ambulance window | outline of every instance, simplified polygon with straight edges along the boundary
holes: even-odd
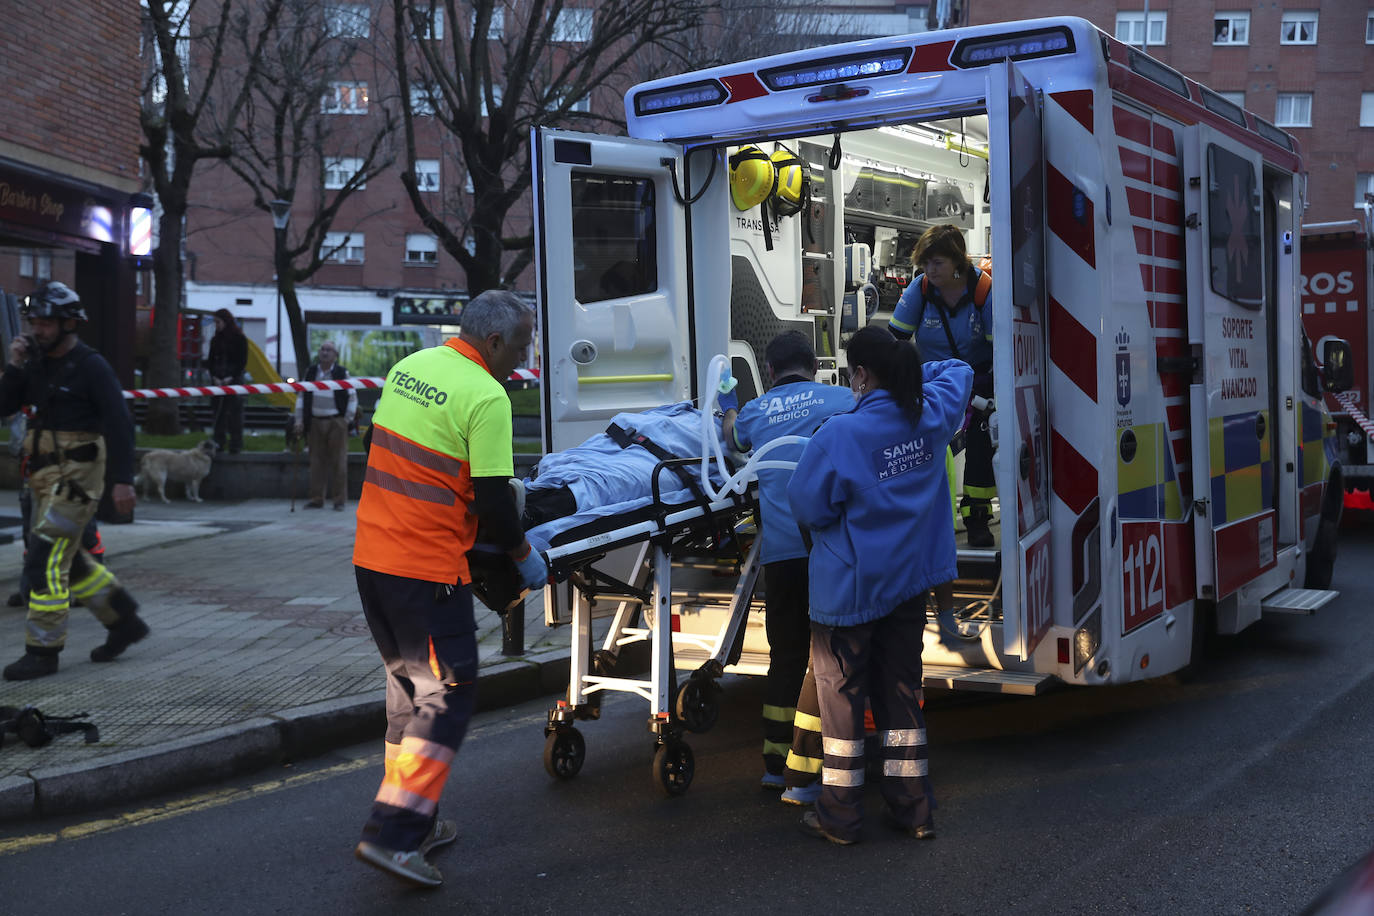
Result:
[[[651,292],[657,289],[656,201],[654,183],[649,179],[581,172],[575,172],[571,179],[572,213],[572,250],[574,262],[574,294],[579,303],[590,303]]]
[[[1258,310],[1262,305],[1263,264],[1261,242],[1261,223],[1254,167],[1248,160],[1216,145],[1208,145],[1208,209],[1211,287],[1214,292],[1246,308]]]

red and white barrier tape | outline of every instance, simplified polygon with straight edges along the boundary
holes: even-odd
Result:
[[[128,399],[153,399],[191,397],[309,392],[325,390],[378,389],[386,380],[382,377],[358,377],[338,380],[307,381],[216,386],[201,386],[123,390],[122,395]],[[511,381],[539,380],[539,370],[515,369],[510,376]]]
[[[1353,392],[1340,392],[1332,395],[1345,409],[1367,437],[1374,438],[1374,423],[1355,404],[1355,397]]]

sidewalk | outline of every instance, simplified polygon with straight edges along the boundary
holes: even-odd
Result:
[[[355,504],[345,512],[302,509],[303,503],[268,499],[197,504],[176,498],[170,505],[140,500],[133,524],[102,527],[108,564],[139,602],[153,633],[110,664],[91,663],[88,652],[103,642],[105,630],[85,608],[73,608],[69,635],[58,674],[30,682],[0,681],[0,706],[35,706],[50,716],[87,712],[100,731],[100,743],[86,745],[80,733],[60,735],[44,748],[32,749],[8,733],[0,750],[0,820],[78,812],[154,793],[209,782],[286,759],[310,756],[341,744],[382,737],[384,678],[360,607],[351,562]],[[480,678],[479,709],[511,705],[566,687],[569,629],[544,627],[542,597],[535,594],[526,604],[525,655],[514,660],[501,656],[501,624],[496,614],[478,605]],[[22,655],[25,610],[0,606],[0,666]],[[0,547],[0,602],[17,588],[23,548],[18,540]],[[0,514],[18,515],[16,492],[0,490]]]

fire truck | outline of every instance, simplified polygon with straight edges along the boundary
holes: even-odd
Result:
[[[1193,663],[1206,634],[1236,634],[1268,613],[1310,614],[1328,601],[1341,487],[1323,395],[1349,385],[1350,346],[1333,333],[1317,352],[1303,345],[1299,251],[1304,162],[1293,136],[1080,18],[1048,18],[851,42],[742,62],[635,85],[625,96],[628,138],[539,128],[533,138],[545,449],[556,452],[604,430],[611,415],[689,400],[711,407],[707,380],[716,354],[730,358],[743,400],[761,390],[762,348],[781,330],[798,327],[813,338],[824,378],[843,383],[845,337],[868,321],[880,321],[912,276],[911,247],[925,228],[949,222],[964,230],[970,252],[991,257],[998,507],[995,548],[959,546],[962,641],[951,648],[926,640],[927,685],[1034,694],[1052,682],[1100,686],[1165,675]],[[730,193],[733,170],[752,148],[779,164],[793,156],[805,165],[807,196],[797,213],[767,203],[742,210]],[[590,631],[580,627],[568,706],[580,709],[597,687],[586,666]],[[675,589],[673,638],[685,637],[702,615]],[[760,670],[747,638],[724,670]],[[557,606],[550,598],[549,622],[570,619]],[[892,544],[894,558],[920,544]],[[676,664],[694,657],[683,643]]]
[[[1345,501],[1346,508],[1374,509],[1369,492],[1374,481],[1374,426],[1369,417],[1371,387],[1369,350],[1374,343],[1374,326],[1370,321],[1370,290],[1374,288],[1374,259],[1371,255],[1370,213],[1363,220],[1303,225],[1301,296],[1304,329],[1315,356],[1327,340],[1342,339],[1352,344],[1351,368],[1354,380],[1349,390],[1326,394],[1326,405],[1335,420],[1334,452],[1341,465],[1346,490]]]

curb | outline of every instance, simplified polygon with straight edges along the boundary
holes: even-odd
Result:
[[[78,764],[32,770],[25,776],[0,777],[0,823],[85,813],[155,795],[200,786],[381,737],[386,727],[381,683],[375,692],[317,702],[150,746],[117,752]],[[519,658],[493,662],[479,671],[476,713],[511,706],[567,689],[570,661],[567,650],[551,649]]]

